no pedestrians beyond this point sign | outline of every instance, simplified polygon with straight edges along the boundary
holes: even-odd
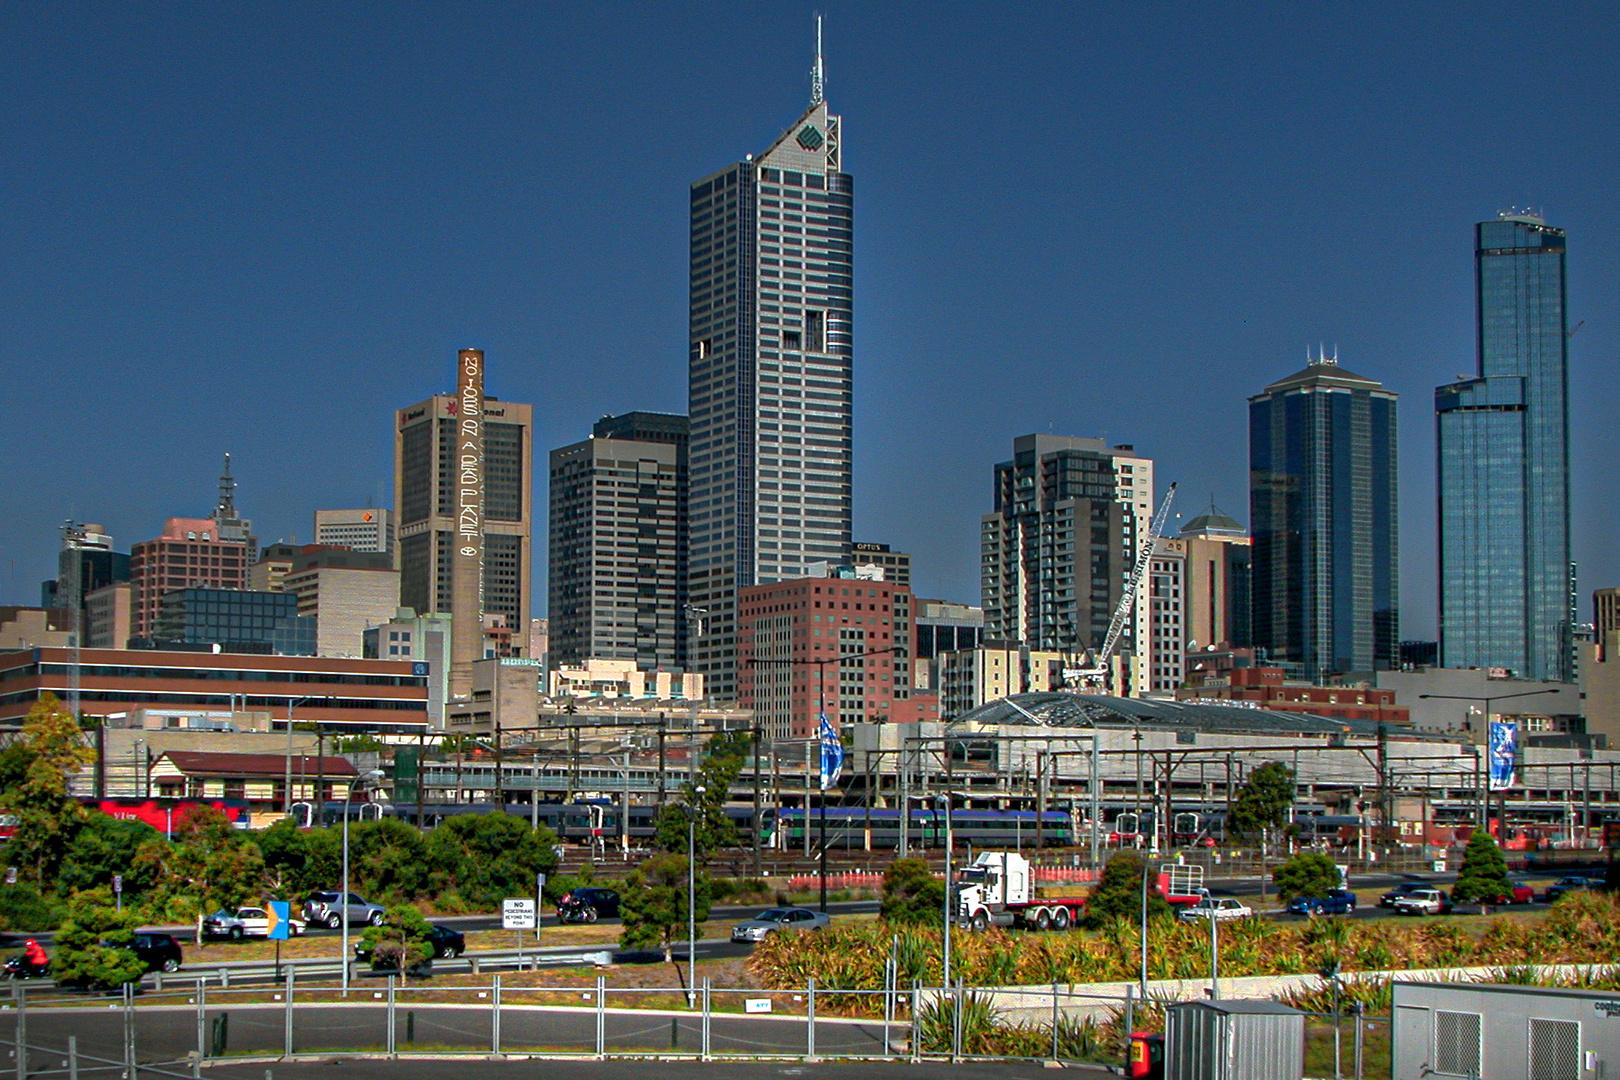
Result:
[[[513,930],[535,929],[538,904],[534,898],[505,898],[502,905],[502,929]]]
[[[289,939],[290,919],[290,903],[286,901],[277,901],[273,900],[266,904],[269,916],[268,939],[279,941]]]

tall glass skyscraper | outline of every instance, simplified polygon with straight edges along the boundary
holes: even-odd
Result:
[[[1269,658],[1313,680],[1330,674],[1382,670],[1398,666],[1396,396],[1376,381],[1346,371],[1321,354],[1304,369],[1250,398],[1253,643],[1268,650]]]
[[[810,106],[769,148],[695,182],[690,189],[690,443],[689,656],[715,696],[727,700],[736,694],[736,594],[743,587],[802,576],[810,562],[847,562],[850,556],[852,500],[852,275],[853,179],[842,167],[842,124],[822,100],[819,47]]]
[[[1476,225],[1477,376],[1436,388],[1438,471],[1440,660],[1444,667],[1502,667],[1524,678],[1568,681],[1572,676],[1574,593],[1570,530],[1565,232],[1529,214],[1506,214]]]

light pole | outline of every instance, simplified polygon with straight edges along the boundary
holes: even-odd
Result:
[[[948,794],[935,797],[936,804],[943,805],[945,820],[945,872],[943,947],[943,985],[948,989],[951,984],[952,950],[953,894],[952,871],[952,852],[953,842],[950,798]]]
[[[1496,701],[1562,692],[1558,687],[1508,694],[1470,695],[1418,694],[1419,699],[1455,700],[1479,702],[1484,703],[1483,727],[1480,744],[1489,753],[1491,703]],[[1481,813],[1480,828],[1489,834],[1489,794],[1484,794],[1481,801]],[[1506,842],[1506,789],[1504,785],[1501,797],[1501,841]],[[1482,761],[1482,792],[1489,792],[1489,770]]]
[[[341,988],[343,996],[347,996],[350,976],[349,909],[350,875],[349,818],[352,797],[357,787],[365,787],[383,775],[382,770],[373,769],[359,777],[347,787],[344,803],[344,812],[342,830],[342,892],[338,902],[341,930]]]
[[[293,798],[292,771],[293,739],[293,713],[295,705],[316,700],[312,697],[287,698],[285,770],[284,793],[284,814],[291,817]]]
[[[695,854],[695,824],[699,810],[695,803],[707,790],[700,785],[693,788],[694,800],[684,808],[688,821],[688,932],[688,963],[687,992],[688,1008],[694,1007],[695,1001]]]
[[[144,767],[145,749],[145,739],[135,739],[134,744],[135,748],[132,757],[136,772],[134,783],[135,790],[134,795],[137,799],[145,797],[145,785],[142,781],[142,774],[146,771]]]

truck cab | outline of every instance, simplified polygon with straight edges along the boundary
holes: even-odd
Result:
[[[1062,930],[1074,925],[1084,913],[1085,899],[1080,893],[1053,895],[1060,889],[1049,887],[1045,896],[1037,895],[1030,862],[1018,852],[981,852],[971,864],[961,869],[952,885],[952,913],[956,924],[983,931],[991,926]]]

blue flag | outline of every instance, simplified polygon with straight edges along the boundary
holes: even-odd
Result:
[[[835,785],[841,774],[844,757],[844,750],[838,734],[823,713],[820,718],[819,736],[820,740],[820,789],[824,791]]]

